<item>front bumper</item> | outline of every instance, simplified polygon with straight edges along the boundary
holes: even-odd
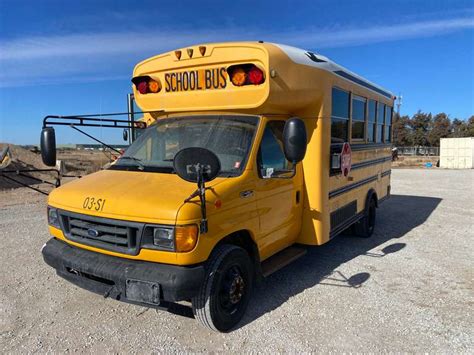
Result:
[[[55,269],[58,275],[80,287],[102,295],[126,302],[151,306],[159,306],[161,301],[172,302],[190,299],[198,293],[205,276],[204,266],[200,265],[194,266],[178,266],[120,258],[89,251],[72,246],[62,241],[53,238],[46,243],[42,250],[43,257],[46,263]]]

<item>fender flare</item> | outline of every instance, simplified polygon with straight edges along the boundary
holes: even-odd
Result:
[[[375,203],[377,208],[379,207],[378,204],[378,197],[376,192],[375,189],[372,188],[368,191],[365,203],[364,215],[366,216],[369,208],[369,204],[372,198],[375,198]]]

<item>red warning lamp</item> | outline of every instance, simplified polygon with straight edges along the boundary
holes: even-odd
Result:
[[[148,90],[148,83],[145,81],[140,82],[137,86],[137,90],[138,90],[140,94],[146,94]]]
[[[248,75],[248,80],[251,84],[258,85],[262,83],[264,78],[263,72],[258,68],[255,66],[254,66],[249,70]]]

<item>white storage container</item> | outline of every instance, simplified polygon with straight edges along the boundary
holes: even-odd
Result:
[[[472,169],[474,166],[474,137],[469,137],[465,138],[442,138],[440,142],[440,167],[450,169]]]

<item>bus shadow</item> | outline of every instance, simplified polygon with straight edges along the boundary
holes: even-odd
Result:
[[[237,327],[241,327],[278,308],[290,298],[318,284],[327,286],[359,288],[372,276],[367,270],[363,270],[353,275],[345,275],[336,269],[342,264],[361,255],[369,257],[386,257],[403,249],[408,245],[403,242],[403,237],[413,229],[425,222],[441,201],[439,198],[399,195],[392,195],[390,199],[383,203],[377,211],[377,219],[376,230],[371,238],[361,238],[348,234],[342,234],[326,244],[318,247],[309,247],[307,254],[291,264],[268,277],[258,286],[254,290],[253,296],[243,320]],[[392,239],[397,239],[392,243],[380,250],[372,250]]]

